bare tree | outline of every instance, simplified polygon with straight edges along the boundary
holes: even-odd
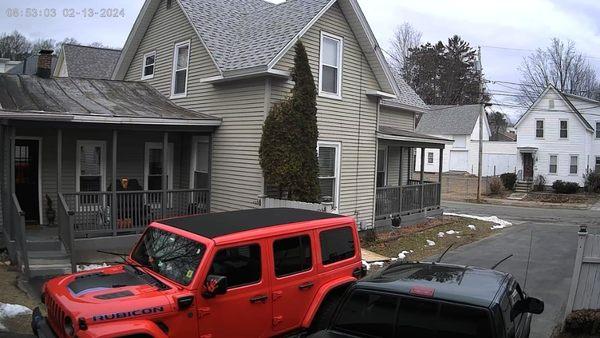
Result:
[[[404,69],[404,65],[411,54],[411,50],[418,47],[421,43],[422,33],[418,31],[408,22],[405,22],[397,27],[391,42],[392,45],[392,49],[390,53],[390,64],[394,70],[405,78]]]
[[[37,53],[41,50],[54,50],[56,42],[54,39],[48,38],[46,39],[37,39],[37,40],[33,42],[32,49],[32,54],[36,54]]]
[[[31,50],[31,44],[27,38],[22,34],[15,30],[10,34],[3,33],[0,37],[0,57],[7,58],[14,60],[23,60],[30,54]]]
[[[55,45],[55,54],[58,55],[59,55],[61,51],[64,44],[69,44],[78,45],[80,44],[76,39],[71,37],[72,38],[66,38],[61,41],[57,42]]]
[[[534,103],[546,86],[551,85],[555,86],[558,90],[569,93],[594,98],[598,98],[599,84],[596,73],[583,54],[576,49],[574,41],[564,42],[557,38],[553,38],[549,47],[543,49],[539,48],[533,53],[524,59],[519,71],[521,72],[522,77],[520,89],[520,99],[521,103],[528,106]]]

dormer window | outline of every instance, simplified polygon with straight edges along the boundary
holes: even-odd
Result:
[[[337,99],[341,99],[342,65],[343,38],[322,32],[321,37],[320,64],[320,70],[319,83],[320,95]]]
[[[185,97],[187,93],[187,85],[188,71],[189,61],[190,41],[184,41],[176,44],[174,48],[173,70],[172,79],[172,83],[171,98]]]
[[[157,52],[154,51],[144,54],[143,58],[142,75],[141,79],[144,80],[153,78],[155,69],[156,53]]]

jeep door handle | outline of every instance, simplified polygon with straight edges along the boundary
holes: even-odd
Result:
[[[313,282],[307,282],[302,284],[297,287],[301,290],[306,290],[311,288],[315,285],[314,284]]]
[[[249,300],[251,303],[266,302],[268,298],[267,295],[261,295],[250,298]]]

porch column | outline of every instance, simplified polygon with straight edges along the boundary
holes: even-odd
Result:
[[[439,150],[439,175],[438,180],[441,185],[442,180],[443,162],[443,148],[442,148],[440,149]]]
[[[112,187],[111,196],[112,203],[111,204],[112,222],[113,232],[113,236],[117,236],[117,182],[117,158],[118,136],[118,131],[113,129],[112,136],[112,150],[111,177],[112,181],[109,185]]]
[[[0,206],[2,213],[2,226],[4,234],[10,234],[8,230],[7,231],[8,225],[7,215],[8,213],[6,204],[8,202],[6,194],[7,190],[6,183],[7,183],[6,170],[6,154],[7,144],[5,140],[6,131],[4,125],[0,124],[0,192],[2,201],[5,201]]]
[[[399,175],[398,182],[398,186],[402,186],[402,163],[404,151],[404,147],[400,147],[399,165],[399,171],[398,169]]]
[[[162,156],[163,154],[162,163],[162,201],[161,206],[162,214],[162,218],[166,218],[167,197],[168,181],[167,183],[168,176],[167,178],[168,164],[168,132],[163,132],[163,147]]]
[[[6,201],[7,205],[13,205],[12,195],[15,193],[15,157],[14,159],[15,151],[15,140],[16,134],[15,127],[9,125],[8,130],[8,135],[9,149],[8,153],[9,165],[8,185],[7,183],[8,188]],[[8,214],[7,221],[9,222],[8,227],[10,228],[10,232],[11,239],[16,239],[15,232],[15,220],[12,219],[13,212],[12,211],[12,207],[7,208]]]
[[[59,194],[62,192],[62,142],[63,140],[62,129],[58,129],[57,132],[57,178],[56,176],[57,184],[57,199]],[[58,205],[58,200],[57,203]]]
[[[421,163],[420,182],[420,209],[423,210],[424,204],[424,189],[423,185],[424,183],[424,177],[425,157],[425,148],[421,148]]]

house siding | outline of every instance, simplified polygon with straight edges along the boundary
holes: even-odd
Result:
[[[125,76],[125,80],[139,81],[141,77],[143,54],[156,50],[156,62],[154,78],[146,81],[169,98],[171,90],[171,78],[174,43],[190,40],[190,56],[188,73],[187,96],[183,98],[172,99],[174,103],[193,110],[222,118],[222,124],[213,135],[211,197],[211,211],[225,211],[256,207],[257,196],[263,193],[263,179],[258,157],[258,151],[265,112],[265,79],[257,79],[218,84],[201,83],[200,79],[220,75],[205,48],[179,6],[174,1],[172,7],[168,10],[164,0],[158,8]]]
[[[330,141],[341,142],[341,170],[339,212],[343,214],[354,215],[363,227],[371,227],[373,220],[376,151],[377,145],[376,133],[377,113],[377,101],[367,98],[365,91],[381,89],[358,43],[339,6],[335,4],[309,29],[301,39],[306,48],[316,85],[318,86],[320,54],[320,35],[324,32],[343,37],[342,90],[342,99],[338,100],[317,96],[318,115],[319,141]],[[282,82],[273,80],[270,104],[280,101],[288,96],[293,83],[289,81]],[[295,52],[293,48],[275,65],[276,69],[288,71],[292,68]]]
[[[415,127],[415,120],[414,113],[409,111],[402,110],[392,109],[385,107],[380,107],[379,126],[387,126],[405,130],[414,131]]]

